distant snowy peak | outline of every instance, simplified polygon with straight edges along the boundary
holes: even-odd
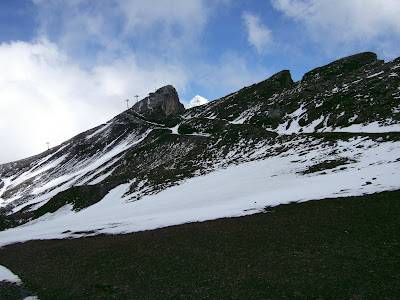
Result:
[[[190,108],[198,106],[203,105],[209,102],[208,100],[203,97],[202,97],[198,95],[196,95],[189,103],[188,108]]]

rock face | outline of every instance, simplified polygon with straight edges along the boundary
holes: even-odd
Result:
[[[178,94],[175,88],[171,85],[167,85],[159,89],[154,93],[150,93],[149,96],[140,101],[131,108],[138,113],[150,117],[157,118],[161,118],[184,111],[185,110],[184,105],[180,103]]]

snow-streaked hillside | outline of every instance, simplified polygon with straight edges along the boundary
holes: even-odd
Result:
[[[373,138],[359,136],[339,139],[335,142],[304,136],[283,143],[262,147],[251,153],[231,154],[240,157],[250,156],[259,159],[236,165],[231,165],[226,168],[221,167],[211,173],[186,180],[179,185],[168,188],[154,195],[147,195],[138,200],[129,191],[130,183],[121,184],[111,190],[100,202],[77,212],[72,210],[72,205],[67,204],[54,213],[48,213],[27,224],[0,232],[1,245],[32,239],[45,239],[75,237],[104,233],[124,233],[145,230],[197,221],[201,221],[225,217],[232,217],[262,212],[265,207],[296,201],[304,201],[323,198],[360,195],[388,190],[400,189],[399,175],[400,171],[400,141],[385,140],[381,137]],[[275,156],[267,156],[278,147],[283,147],[287,150]]]
[[[173,98],[175,106],[181,106],[175,88],[161,89],[163,100],[149,97],[146,103],[154,99],[145,115],[131,108],[106,123],[81,134],[62,144],[36,156],[0,166],[0,230],[0,245],[33,239],[70,238],[103,233],[122,233],[145,230],[190,222],[246,215],[263,211],[266,206],[331,197],[352,196],[389,190],[400,189],[400,111],[399,107],[400,77],[400,59],[387,63],[379,61],[374,53],[364,53],[342,59],[307,73],[301,81],[293,83],[289,71],[282,71],[268,79],[227,96],[183,112],[167,114],[169,99]]]
[[[298,82],[293,82],[290,72],[286,70],[278,73],[265,81],[249,86],[199,108],[194,108],[185,112],[184,117],[188,119],[195,118],[221,119],[236,124],[251,124],[281,134],[324,132],[375,132],[398,131],[400,122],[400,58],[386,63],[378,59],[375,53],[362,53],[344,58],[309,72]]]
[[[195,97],[190,100],[188,105],[187,107],[188,109],[191,108],[203,105],[209,102],[208,100],[203,97],[196,95]]]

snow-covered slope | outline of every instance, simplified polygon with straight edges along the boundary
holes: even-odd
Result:
[[[369,53],[343,59],[307,73],[301,82],[293,83],[287,70],[283,71],[262,82],[210,103],[159,119],[150,119],[131,108],[103,125],[83,133],[59,146],[34,157],[0,166],[0,228],[0,245],[32,239],[66,238],[103,233],[123,233],[210,219],[245,215],[262,211],[267,206],[290,202],[333,197],[359,195],[400,188],[400,161],[399,104],[400,80],[398,75],[400,59],[385,64]],[[358,95],[370,95],[363,98]]]
[[[203,97],[196,95],[195,97],[191,99],[189,103],[187,109],[203,105],[209,102],[208,100]]]
[[[19,227],[0,232],[0,242],[4,244],[33,239],[42,239],[76,237],[101,233],[124,233],[151,229],[184,223],[226,217],[240,216],[260,212],[266,207],[294,201],[303,201],[333,197],[359,195],[400,188],[399,176],[400,172],[400,141],[385,140],[381,141],[359,136],[338,140],[334,142],[308,137],[303,137],[282,143],[262,147],[250,153],[237,153],[232,155],[243,159],[250,157],[259,159],[236,165],[218,168],[215,172],[189,179],[176,186],[168,188],[154,195],[147,195],[137,200],[137,193],[130,194],[130,182],[116,186],[99,202],[77,212],[72,210],[72,205],[67,204],[54,213],[48,213],[37,219]],[[272,156],[268,153],[276,151],[276,147],[284,147],[288,150]]]

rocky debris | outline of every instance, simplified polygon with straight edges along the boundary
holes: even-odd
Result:
[[[175,88],[171,85],[167,85],[159,89],[154,93],[150,93],[149,96],[140,101],[131,108],[138,113],[150,117],[161,118],[184,111],[185,110],[184,105],[180,103],[178,94]]]

